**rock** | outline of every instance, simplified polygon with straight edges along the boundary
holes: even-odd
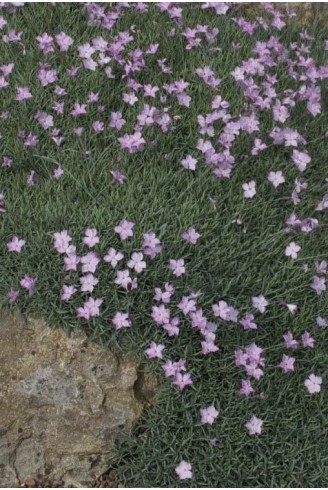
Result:
[[[45,477],[50,480],[59,480],[65,483],[76,481],[85,486],[93,482],[106,471],[112,456],[113,447],[121,432],[130,430],[142,412],[143,403],[139,388],[136,398],[134,387],[138,377],[138,365],[134,359],[119,357],[111,351],[91,342],[81,330],[76,331],[68,338],[61,329],[49,329],[42,320],[26,319],[18,315],[10,316],[0,311],[0,488],[14,486]]]

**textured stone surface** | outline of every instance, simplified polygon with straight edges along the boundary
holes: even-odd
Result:
[[[50,479],[61,479],[68,484],[72,479],[84,484],[90,483],[107,469],[114,442],[121,430],[129,430],[140,415],[143,407],[142,391],[139,380],[137,397],[134,388],[138,375],[138,367],[133,359],[123,359],[89,341],[84,333],[78,330],[69,339],[61,329],[48,329],[42,320],[25,319],[19,315],[9,316],[0,311],[0,487],[14,486],[42,475]]]

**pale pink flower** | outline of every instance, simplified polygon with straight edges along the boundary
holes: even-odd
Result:
[[[70,270],[76,271],[77,269],[77,267],[80,261],[80,258],[74,253],[67,253],[69,254],[65,257],[64,258],[65,267],[65,271],[72,271]]]
[[[305,380],[304,384],[310,394],[312,394],[319,393],[321,390],[322,378],[313,374],[310,374],[309,378]]]
[[[252,297],[252,303],[253,307],[260,311],[262,313],[264,313],[266,311],[266,307],[267,307],[269,303],[263,295],[259,295],[258,297]]]
[[[61,293],[61,297],[60,297],[62,301],[69,301],[72,296],[77,292],[77,290],[74,286],[70,285],[63,285]]]
[[[285,255],[288,257],[291,257],[292,259],[296,259],[301,248],[299,245],[294,242],[292,242],[286,247],[285,251]]]
[[[242,386],[239,392],[240,395],[248,397],[249,395],[255,391],[251,384],[250,380],[246,379],[243,379],[242,382]]]
[[[97,234],[97,230],[94,228],[87,228],[85,231],[85,235],[82,241],[86,245],[90,248],[94,247],[94,246],[100,242],[99,238]]]
[[[181,461],[177,467],[175,468],[175,472],[176,472],[180,480],[187,480],[192,478],[193,477],[192,472],[192,468],[191,464],[185,461]]]
[[[294,371],[295,369],[294,367],[295,359],[294,357],[290,357],[284,354],[282,360],[278,366],[279,367],[285,372],[283,373],[287,373],[291,371]]]
[[[314,276],[312,282],[310,286],[318,295],[321,295],[326,289],[326,282],[324,277]]]
[[[117,312],[114,317],[113,316],[112,322],[116,330],[121,330],[119,329],[131,327],[131,321],[130,321],[128,313]]]
[[[120,238],[122,241],[127,239],[128,238],[133,236],[133,227],[136,225],[132,222],[130,222],[124,219],[117,225],[114,229],[115,232],[120,235]]]
[[[74,43],[74,41],[70,36],[63,32],[58,33],[60,34],[55,35],[55,38],[57,43],[59,47],[61,52],[65,52],[68,51],[69,47]]]
[[[63,168],[59,165],[54,169],[53,173],[53,177],[55,180],[59,180],[61,176],[62,176],[64,172]]]
[[[175,379],[173,382],[174,385],[178,386],[181,391],[183,391],[184,388],[188,386],[193,385],[193,381],[192,380],[191,375],[192,374],[188,373],[183,374],[179,372],[175,374]]]
[[[189,242],[194,245],[198,242],[196,241],[202,236],[194,229],[196,228],[191,227],[186,231],[181,234],[181,237],[185,240]]]
[[[155,293],[154,300],[159,301],[161,301],[166,304],[167,303],[169,303],[172,295],[173,295],[175,290],[174,286],[168,283],[165,283],[165,291],[163,291],[159,288],[156,288],[154,289]]]
[[[176,277],[179,277],[185,273],[184,259],[180,259],[174,260],[175,259],[170,259],[169,264],[169,268],[173,273]]]
[[[80,291],[83,292],[93,292],[94,288],[98,283],[99,281],[94,275],[90,273],[85,275],[80,278],[80,282],[81,286]]]
[[[310,163],[311,159],[307,152],[302,152],[297,150],[293,150],[292,157],[292,159],[295,164],[302,173],[306,170],[308,163]]]
[[[96,253],[94,252],[90,252],[80,258],[80,261],[82,265],[82,273],[95,273],[99,263],[100,263],[100,259]]]
[[[154,358],[158,358],[162,359],[163,355],[162,355],[164,348],[165,350],[165,345],[161,344],[156,344],[153,340],[150,344],[150,345],[145,351],[146,356],[150,359]]]
[[[261,434],[262,430],[263,420],[253,415],[251,418],[245,425],[250,435]]]
[[[212,425],[219,414],[219,412],[212,404],[210,407],[204,408],[200,410],[201,419],[201,423],[203,424],[207,424]]]
[[[54,241],[54,247],[58,253],[62,254],[66,253],[67,249],[69,246],[70,241],[72,240],[70,236],[69,235],[67,230],[62,230],[64,231],[54,233],[53,237]]]
[[[143,259],[143,254],[139,252],[134,252],[133,254],[132,252],[131,259],[127,262],[127,266],[130,268],[135,270],[135,272],[139,273],[146,269],[146,263]]]
[[[8,302],[10,305],[14,303],[18,298],[19,296],[19,291],[11,289],[8,294]]]
[[[256,182],[254,181],[250,181],[250,182],[242,184],[242,188],[244,192],[244,197],[247,198],[253,198],[256,194]]]
[[[181,159],[181,163],[184,168],[190,170],[196,170],[197,160],[190,155],[187,155],[182,161]]]
[[[77,308],[76,312],[78,318],[83,318],[87,320],[88,320],[93,317],[99,316],[100,314],[100,307],[104,300],[100,299],[95,299],[90,297],[84,304],[82,307]]]
[[[283,175],[282,171],[275,171],[277,172],[270,171],[268,175],[268,179],[276,189],[277,187],[285,182],[285,179]]]
[[[248,313],[244,316],[245,317],[238,322],[244,327],[244,330],[257,329],[257,325],[254,321],[253,323],[254,318],[255,318],[253,314]]]
[[[293,349],[293,350],[298,348],[298,341],[297,341],[293,338],[293,334],[291,332],[287,332],[287,334],[284,334],[283,337],[285,341],[285,346],[288,348]]]
[[[306,331],[302,334],[301,338],[304,349],[305,348],[310,347],[308,348],[313,348],[315,344],[315,339],[309,334],[310,333]]]
[[[124,258],[124,257],[123,253],[120,252],[111,247],[108,251],[106,255],[104,257],[104,261],[108,263],[114,268],[117,266],[118,262]]]
[[[7,248],[9,252],[14,252],[21,253],[26,241],[22,239],[20,239],[16,236],[14,236],[11,241],[7,243]]]
[[[27,275],[25,275],[23,279],[20,282],[21,287],[27,290],[28,290],[29,296],[30,299],[33,295],[35,291],[36,287],[36,278],[33,278]]]

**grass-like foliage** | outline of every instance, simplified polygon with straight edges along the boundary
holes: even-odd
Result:
[[[133,433],[125,437],[118,447],[114,467],[121,481],[130,486],[261,486],[328,486],[327,319],[328,306],[325,280],[328,248],[327,133],[328,30],[300,26],[291,11],[280,13],[278,4],[264,7],[251,19],[243,18],[243,4],[31,4],[16,7],[3,3],[0,15],[0,305],[43,317],[68,331],[85,327],[92,339],[114,349],[137,356],[147,372],[158,377],[161,387],[155,406],[147,410]]]

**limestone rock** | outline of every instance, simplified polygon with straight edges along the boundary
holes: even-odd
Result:
[[[49,329],[42,320],[26,319],[18,315],[10,316],[0,311],[0,487],[15,486],[41,476],[68,482],[74,480],[86,485],[92,482],[107,469],[114,443],[122,431],[129,430],[140,415],[143,407],[140,396],[136,397],[134,388],[138,375],[138,367],[134,359],[119,357],[109,350],[89,341],[83,331],[79,330],[67,337],[61,329]]]

